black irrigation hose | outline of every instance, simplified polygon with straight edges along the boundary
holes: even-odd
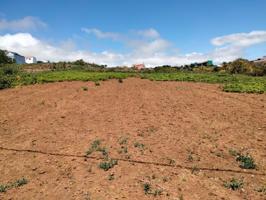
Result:
[[[176,168],[186,169],[191,170],[212,171],[219,172],[227,172],[245,174],[249,174],[253,175],[266,176],[266,174],[265,173],[261,173],[250,171],[239,170],[227,169],[216,168],[200,167],[194,167],[186,166],[178,164],[169,164],[156,162],[148,161],[134,160],[130,159],[116,158],[111,158],[113,159],[124,162],[134,163],[150,165],[161,166]],[[104,158],[105,157],[101,157],[82,155],[69,154],[55,153],[51,153],[38,150],[24,149],[17,149],[2,147],[0,145],[0,149],[3,150],[9,151],[24,152],[41,154],[55,156],[68,157],[85,158],[97,160],[103,160]]]

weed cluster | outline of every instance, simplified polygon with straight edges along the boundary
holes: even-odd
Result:
[[[112,168],[119,163],[118,162],[118,161],[114,159],[108,159],[108,161],[101,162],[99,165],[99,168],[104,169],[102,170],[107,171]]]
[[[152,187],[150,183],[144,183],[143,186],[144,193],[147,195],[150,194],[156,196],[157,196],[161,195],[163,191],[161,190],[163,189],[156,189],[152,190]]]
[[[96,151],[101,152],[103,156],[107,156],[108,158],[108,151],[105,147],[101,147],[101,142],[100,140],[96,140],[92,142],[91,145],[91,146],[87,152],[86,150],[86,155],[89,155]]]

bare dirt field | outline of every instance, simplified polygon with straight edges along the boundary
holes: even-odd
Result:
[[[62,82],[28,86],[0,91],[0,185],[15,181],[23,177],[29,182],[21,187],[11,188],[0,194],[0,199],[89,199],[93,200],[126,199],[169,199],[173,200],[240,199],[266,199],[266,195],[259,190],[266,184],[266,95],[226,93],[221,91],[218,85],[199,83],[177,82],[158,82],[133,78],[129,78],[120,83],[116,80],[100,82],[100,86],[95,86],[94,82]],[[99,168],[99,164],[104,161],[102,153],[97,151],[90,153],[88,158],[84,157],[94,140],[100,140],[102,148],[106,148],[109,158],[117,159],[118,163],[107,171]],[[250,154],[255,159],[256,169],[241,169],[234,156],[228,152],[233,150]],[[243,187],[234,191],[225,187],[224,183],[229,181],[234,178],[243,182]],[[143,188],[146,183],[147,195]]]

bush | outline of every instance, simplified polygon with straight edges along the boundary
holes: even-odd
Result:
[[[233,74],[244,74],[252,72],[252,68],[256,67],[255,66],[253,63],[247,60],[243,59],[239,58],[241,59],[238,59],[232,62],[225,64],[224,65],[224,66],[226,70],[227,71]]]
[[[0,89],[10,88],[12,85],[13,80],[14,82],[14,77],[5,76],[1,76],[0,74]]]
[[[14,75],[18,74],[19,70],[19,68],[15,65],[6,65],[2,67],[1,66],[1,70],[3,74],[4,75]]]

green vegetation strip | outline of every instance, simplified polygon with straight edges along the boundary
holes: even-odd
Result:
[[[27,85],[39,83],[57,82],[64,81],[94,81],[96,86],[100,86],[99,80],[100,81],[111,79],[117,79],[120,83],[124,82],[122,80],[129,77],[140,77],[143,79],[148,79],[154,81],[184,81],[195,82],[216,83],[223,84],[223,90],[226,92],[255,93],[266,93],[266,76],[259,77],[244,75],[234,75],[227,73],[217,72],[203,73],[187,72],[183,71],[170,73],[165,73],[153,72],[149,73],[119,72],[94,72],[83,70],[61,70],[51,71],[32,73],[28,73],[23,71],[16,65],[8,65],[4,67],[0,67],[0,89],[9,88],[22,85]]]
[[[14,182],[9,183],[5,184],[0,184],[0,193],[1,193],[5,192],[10,189],[19,187],[24,185],[28,183],[28,180],[24,178],[20,178],[22,179],[19,179]]]

